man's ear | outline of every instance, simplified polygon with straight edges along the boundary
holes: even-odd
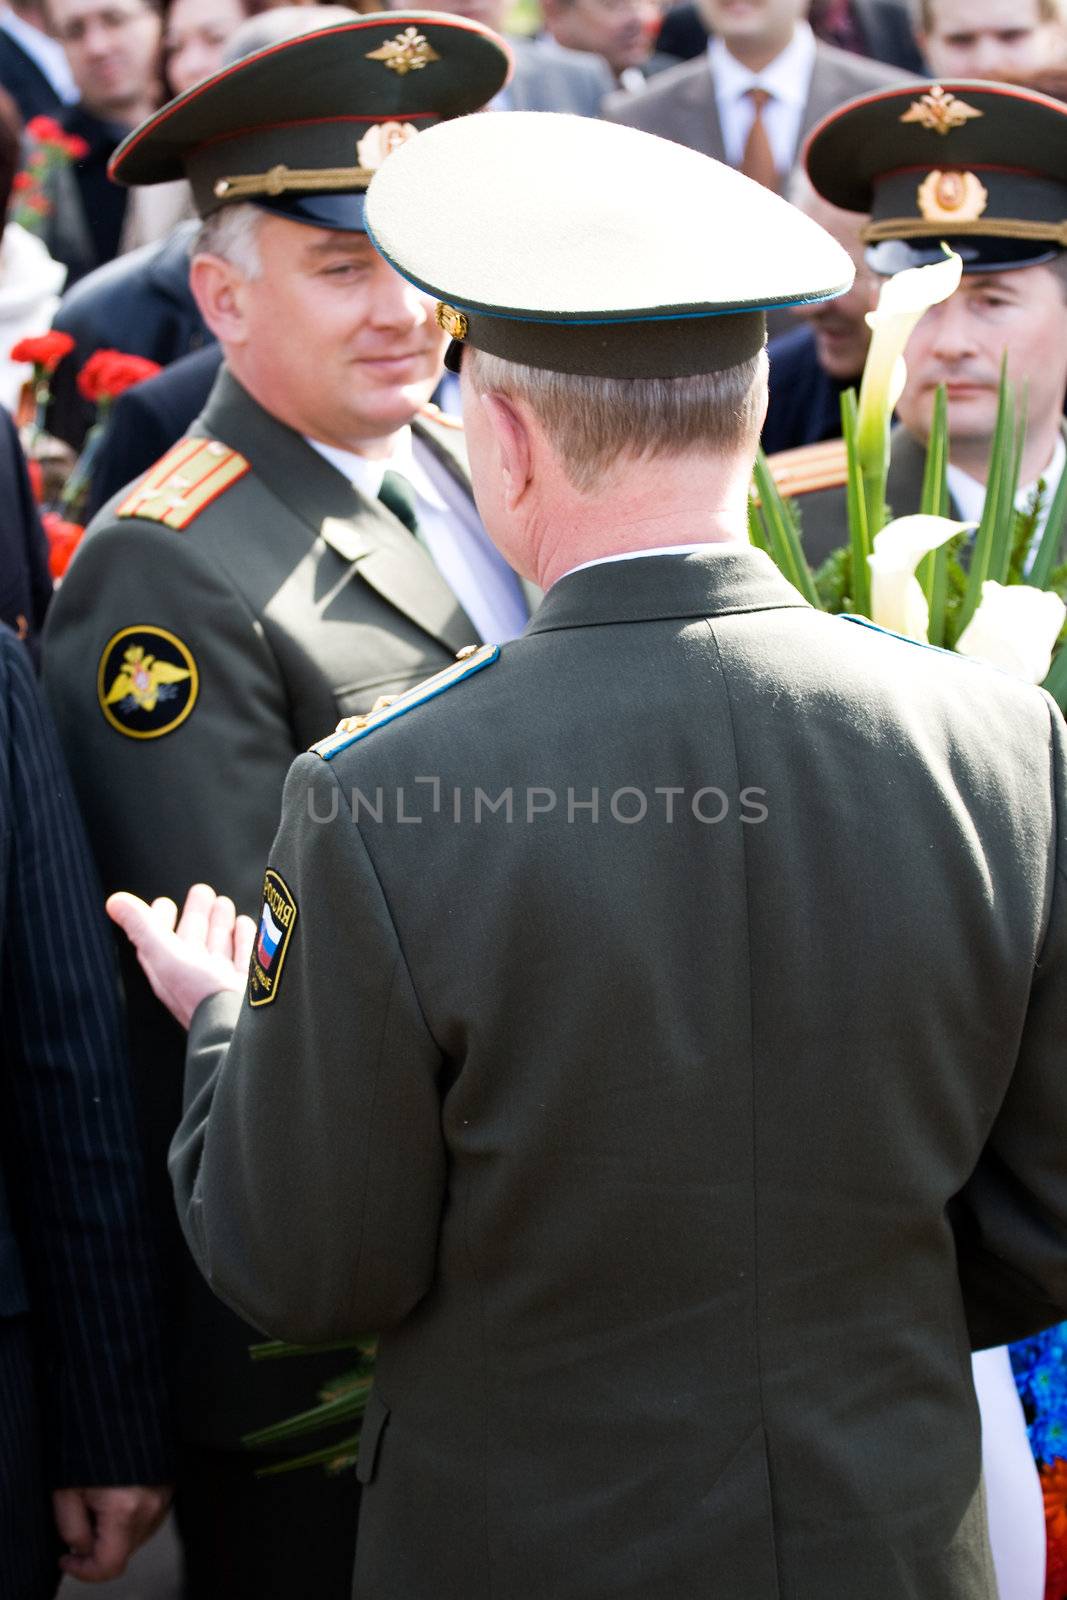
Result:
[[[534,443],[527,415],[508,398],[497,393],[485,393],[479,397],[495,441],[500,461],[503,500],[507,511],[513,511],[521,501],[532,478],[534,458]]]
[[[248,339],[246,296],[247,280],[237,267],[223,258],[212,254],[196,254],[190,263],[190,285],[194,298],[207,326],[222,344],[241,345]]]

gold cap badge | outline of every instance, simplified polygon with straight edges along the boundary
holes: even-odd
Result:
[[[376,172],[387,156],[395,149],[406,143],[418,133],[414,124],[389,121],[384,123],[372,125],[356,145],[358,165],[367,172]]]
[[[913,102],[900,118],[901,123],[917,123],[928,130],[943,135],[973,119],[983,116],[982,111],[963,102],[937,84],[918,100]]]
[[[409,27],[393,39],[388,41],[378,49],[367,53],[366,59],[382,61],[387,68],[400,76],[406,76],[409,72],[423,69],[426,65],[440,59],[439,55],[428,43],[424,36],[413,27]]]
[[[461,312],[444,302],[438,302],[435,313],[437,323],[453,340],[462,341],[467,337],[469,325],[467,317]]]
[[[933,222],[966,223],[975,221],[987,210],[989,193],[974,173],[968,172],[934,170],[930,172],[917,191],[918,210],[925,220]]]

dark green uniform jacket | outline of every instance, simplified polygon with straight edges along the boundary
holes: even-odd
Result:
[[[356,1590],[370,1600],[994,1600],[969,1355],[1067,1314],[1067,834],[1067,730],[1048,696],[1003,674],[810,609],[758,551],[736,547],[590,567],[563,578],[497,662],[334,755],[295,763],[272,856],[276,978],[266,1005],[223,994],[202,1004],[190,1030],[185,1117],[171,1155],[189,1245],[218,1293],[264,1329],[306,1340],[380,1329],[382,1353],[358,1465],[364,1488]]]
[[[276,830],[285,775],[296,754],[333,729],[340,716],[369,708],[378,696],[405,688],[447,663],[478,635],[426,552],[380,502],[367,500],[297,434],[265,412],[223,368],[203,414],[171,457],[194,456],[143,501],[120,495],[95,518],[50,611],[44,654],[44,682],[60,731],[105,888],[182,899],[191,882],[206,880],[258,916],[264,859]],[[317,1378],[299,1363],[252,1367],[246,1350],[254,1335],[213,1300],[189,1263],[191,1309],[182,1321],[183,1425],[192,1437],[222,1446],[313,1401]],[[125,966],[134,1063],[158,1208],[183,1258],[166,1171],[166,1149],[180,1115],[184,1038],[128,959]],[[434,421],[416,421],[415,431],[467,486],[460,433]],[[151,517],[117,513],[142,504]],[[320,1363],[321,1373],[336,1374],[335,1360]]]

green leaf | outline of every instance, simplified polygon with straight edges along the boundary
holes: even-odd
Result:
[[[857,439],[857,399],[855,389],[850,388],[841,395],[842,430],[846,447],[847,469],[847,505],[851,558],[852,599],[855,612],[870,618],[871,612],[869,556],[871,549],[872,531],[870,527]],[[872,532],[878,532],[884,524],[880,523]]]
[[[998,543],[998,520],[1003,496],[1011,480],[1015,455],[1014,403],[1007,379],[1005,355],[1001,365],[996,420],[987,476],[986,493],[981,517],[971,556],[966,588],[958,624],[959,634],[968,625],[980,601],[982,583],[991,576],[991,564],[995,547]]]
[[[372,1380],[369,1375],[361,1392],[350,1391],[339,1398],[322,1403],[300,1414],[245,1435],[241,1443],[251,1448],[277,1443],[344,1422],[348,1422],[363,1414]]]
[[[944,386],[939,385],[935,394],[919,512],[930,515],[949,516],[949,501],[947,478],[948,453],[947,400]],[[945,610],[947,591],[947,558],[945,547],[941,546],[924,557],[918,566],[916,575],[927,601],[929,612],[928,638],[930,643],[940,646],[944,642]]]
[[[372,1355],[376,1347],[376,1340],[362,1337],[357,1339],[331,1342],[315,1345],[306,1345],[278,1340],[273,1340],[250,1346],[249,1351],[252,1360],[257,1361],[293,1356],[300,1356],[357,1350],[366,1355]]]
[[[324,1465],[331,1476],[354,1467],[357,1460],[360,1435],[358,1433],[339,1440],[336,1444],[257,1470],[254,1476],[261,1478],[276,1476],[316,1465]]]
[[[761,448],[757,453],[754,471],[754,478],[771,556],[783,574],[813,606],[818,607],[819,601],[811,571],[801,545],[799,530],[792,509],[779,493],[765,455]]]
[[[1049,586],[1049,578],[1057,559],[1067,518],[1067,469],[1062,474],[1050,504],[1043,534],[1026,581],[1043,589]]]

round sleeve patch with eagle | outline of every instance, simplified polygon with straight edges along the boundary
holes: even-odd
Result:
[[[174,633],[149,625],[138,625],[124,628],[113,635],[103,650],[98,669],[98,700],[105,719],[120,733],[134,739],[155,739],[176,730],[190,715],[199,692],[199,673],[191,651]]]

